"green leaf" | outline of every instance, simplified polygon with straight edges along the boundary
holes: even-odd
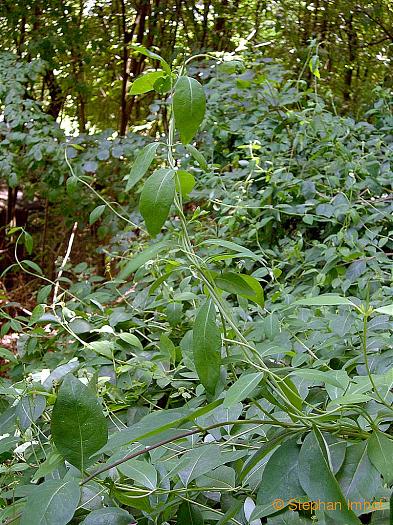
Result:
[[[35,272],[40,275],[43,275],[43,272],[41,268],[35,262],[28,260],[23,260],[22,259],[21,264],[23,268],[23,264],[24,265],[31,269]]]
[[[139,77],[132,83],[130,91],[130,95],[137,95],[146,93],[150,91],[154,90],[154,85],[157,80],[165,76],[165,72],[161,70],[157,70],[159,71],[148,72]]]
[[[182,144],[187,144],[192,140],[199,128],[203,120],[206,106],[206,101],[204,91],[202,85],[195,79],[185,76],[180,76],[175,86],[175,92],[173,98],[173,107],[176,127],[179,132]]]
[[[382,475],[385,482],[389,485],[393,485],[393,440],[391,439],[385,434],[379,431],[372,432],[372,434],[367,443],[368,443],[367,449],[368,455],[372,463]]]
[[[187,451],[182,457],[176,468],[176,472],[179,472],[179,476],[184,486],[188,486],[195,479],[209,472],[213,469],[225,463],[226,459],[221,453],[220,448],[217,444],[206,444]]]
[[[223,406],[225,408],[229,408],[247,398],[258,385],[263,377],[263,372],[258,372],[256,373],[246,374],[240,377],[228,390],[225,395]]]
[[[303,409],[302,408],[303,401],[296,387],[292,381],[289,376],[286,376],[279,384],[285,395],[290,403],[299,410]]]
[[[335,508],[326,512],[337,524],[348,525],[360,525],[360,521],[356,517],[352,510],[348,509],[346,500],[337,481],[332,472],[329,457],[329,451],[327,445],[319,431],[316,429],[307,435],[302,445],[299,456],[299,467],[298,472],[301,485],[311,501],[316,501],[335,502]]]
[[[107,341],[94,341],[88,344],[91,349],[99,354],[104,356],[111,360],[113,359],[113,347],[111,342]]]
[[[203,171],[208,171],[209,169],[207,162],[205,158],[202,153],[198,151],[195,147],[190,144],[186,144],[186,149],[191,156],[196,160],[200,167]]]
[[[122,464],[117,467],[120,472],[125,476],[133,480],[138,484],[149,489],[154,490],[157,485],[157,472],[155,468],[148,462],[143,460],[131,459]]]
[[[88,465],[90,457],[107,443],[108,436],[107,423],[100,404],[90,388],[86,386],[72,375],[68,374],[65,378],[59,390],[56,402],[53,409],[51,425],[52,437],[57,449],[67,461],[83,472]]]
[[[328,408],[329,409],[337,405],[342,405],[359,404],[368,402],[371,398],[371,397],[365,394],[364,394],[358,393],[360,394],[348,394],[341,396],[338,397],[334,399],[329,403]]]
[[[71,521],[79,502],[80,496],[80,487],[76,480],[71,480],[67,481],[61,480],[49,480],[36,487],[32,494],[28,497],[27,502],[21,517],[20,525],[65,525]]]
[[[297,444],[297,439],[293,438],[280,445],[267,462],[262,477],[261,483],[258,490],[257,501],[258,505],[268,504],[272,502],[277,498],[282,500],[286,503],[292,498],[298,499],[305,494],[299,482],[298,475],[298,465],[299,447]],[[271,514],[276,510],[272,507],[266,514]]]
[[[221,334],[219,329],[216,324],[216,315],[213,301],[209,298],[199,310],[195,320],[193,331],[193,353],[196,370],[201,383],[209,393],[214,394],[220,376],[221,354]]]
[[[97,206],[97,207],[93,209],[89,216],[89,224],[91,225],[97,221],[100,218],[104,211],[106,207],[105,203],[104,205]]]
[[[393,316],[393,305],[387,305],[389,306],[385,306],[378,308],[377,308],[374,310],[380,313],[388,315]]]
[[[30,253],[31,255],[33,248],[33,238],[29,233],[25,231],[24,234],[23,238],[25,247],[29,255]]]
[[[127,182],[125,190],[128,191],[134,187],[142,178],[145,174],[154,160],[159,144],[158,142],[154,142],[145,146],[137,155],[135,159],[132,167],[129,174],[125,178]]]
[[[131,46],[134,51],[136,52],[144,55],[155,60],[158,60],[161,64],[164,70],[167,74],[171,74],[171,70],[169,65],[161,56],[156,53],[149,50],[143,46],[139,44],[135,44]]]
[[[143,347],[140,341],[134,334],[124,332],[119,334],[118,334],[120,339],[122,339],[122,340],[130,345],[140,349],[141,350],[143,350]]]
[[[169,434],[173,436],[173,431],[185,423],[196,420],[199,417],[211,412],[217,407],[221,405],[224,400],[218,399],[213,402],[199,408],[184,416],[179,417],[179,412],[175,410],[165,410],[153,412],[144,417],[130,429],[124,430],[116,433],[112,435],[103,451],[110,451],[118,448],[124,445],[140,441],[145,443],[148,439],[148,444],[153,444],[157,441],[150,439],[161,434],[160,438],[165,439]],[[15,412],[12,409],[12,414]]]
[[[347,298],[335,295],[323,294],[316,297],[311,297],[295,301],[292,305],[316,306],[330,306],[347,305],[354,306],[354,304],[349,300]]]
[[[126,511],[120,508],[116,507],[108,507],[95,510],[88,515],[81,523],[81,525],[129,525],[135,521],[131,515]]]
[[[233,242],[220,239],[209,239],[204,241],[204,244],[213,245],[226,248],[236,252],[239,254],[239,257],[246,258],[250,258],[256,261],[260,260],[259,256],[250,250],[238,244]]]
[[[164,240],[163,241],[157,242],[148,247],[143,251],[138,253],[131,258],[125,265],[120,272],[118,278],[121,280],[125,280],[133,273],[146,263],[152,260],[162,251],[169,246],[168,241]]]
[[[9,350],[3,347],[0,347],[0,357],[7,360],[12,362],[16,362],[17,360],[15,355]]]
[[[61,464],[64,463],[64,459],[62,457],[59,453],[55,451],[51,451],[44,461],[40,465],[33,477],[33,481],[36,481],[50,473]]]
[[[243,482],[247,475],[262,459],[282,442],[286,437],[290,435],[290,431],[284,430],[280,431],[265,443],[262,443],[260,447],[247,461],[241,471],[239,475],[239,481]]]
[[[355,502],[372,501],[381,485],[381,480],[379,472],[370,461],[367,452],[367,441],[358,443],[347,446],[345,460],[336,477],[346,501]],[[356,514],[362,514],[364,509],[363,505],[356,509],[355,503],[352,509]]]
[[[145,221],[147,229],[150,235],[154,237],[159,233],[167,218],[174,198],[175,192],[174,170],[170,169],[158,169],[149,177],[145,183],[141,193],[139,208],[142,215]]]
[[[177,513],[177,525],[203,525],[204,523],[203,517],[199,509],[194,505],[193,505],[188,501],[184,501],[180,506]]]
[[[215,281],[218,287],[230,293],[236,294],[253,301],[263,307],[264,303],[264,292],[259,282],[254,277],[243,274],[238,274],[234,272],[227,272],[215,278]]]
[[[195,185],[195,179],[193,175],[188,172],[184,170],[177,170],[176,173],[176,190],[181,193],[184,198],[188,197],[188,195],[193,189]]]
[[[335,371],[322,371],[314,369],[297,369],[290,373],[296,376],[310,381],[319,382],[330,384],[339,388],[343,388],[343,384],[338,380],[336,376]]]
[[[52,285],[49,284],[41,288],[40,289],[37,294],[37,303],[40,304],[45,304],[50,293],[52,288]]]

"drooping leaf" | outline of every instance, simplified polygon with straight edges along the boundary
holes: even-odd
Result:
[[[144,55],[155,60],[158,60],[161,64],[165,72],[169,74],[171,73],[171,70],[169,65],[161,56],[156,53],[149,50],[143,46],[139,44],[135,44],[131,46],[136,53],[139,53]]]
[[[178,170],[176,173],[176,190],[182,194],[183,198],[189,197],[188,196],[191,192],[195,185],[195,179],[193,175],[188,172],[184,170]]]
[[[31,254],[33,250],[33,238],[29,233],[25,231],[23,235],[23,239],[26,250],[28,254]]]
[[[195,320],[193,331],[193,353],[195,365],[199,379],[202,384],[209,393],[214,394],[215,389],[220,377],[221,353],[221,334],[216,322],[216,317],[214,303],[209,298],[199,310]]]
[[[93,209],[89,216],[89,224],[91,225],[93,224],[100,218],[104,211],[106,207],[106,205],[100,205]]]
[[[298,465],[299,447],[296,442],[296,438],[287,441],[279,446],[269,459],[263,472],[261,484],[259,485],[257,500],[258,505],[270,504],[277,498],[287,503],[290,499],[294,498],[298,499],[304,495],[303,489],[299,482],[298,475]],[[266,513],[267,515],[276,512],[273,506]]]
[[[337,502],[333,509],[327,511],[328,516],[335,520],[336,524],[349,525],[360,525],[360,522],[352,510],[348,509],[346,500],[337,481],[332,472],[329,457],[329,451],[326,443],[319,431],[316,429],[307,435],[302,445],[299,456],[299,465],[298,472],[301,485],[311,501]]]
[[[65,525],[70,522],[78,505],[80,497],[80,488],[77,480],[49,480],[37,486],[33,493],[28,497],[27,502],[20,521],[20,525]]]
[[[193,146],[190,144],[186,144],[186,149],[197,162],[202,170],[207,171],[208,171],[209,168],[206,160],[202,153]]]
[[[390,485],[393,484],[393,440],[388,437],[383,433],[378,431],[374,431],[368,441],[367,452],[372,463],[382,475],[386,483]]]
[[[265,317],[265,318],[263,322],[263,327],[265,335],[268,339],[273,340],[280,332],[280,322],[278,316],[274,313],[272,313]]]
[[[275,448],[288,437],[289,433],[287,429],[279,432],[266,442],[261,444],[260,448],[248,459],[241,471],[239,475],[239,481],[242,482],[246,478],[247,474]]]
[[[203,525],[204,523],[203,517],[200,511],[196,505],[194,505],[188,501],[184,501],[180,506],[178,510],[177,517],[177,525]]]
[[[240,377],[228,390],[225,395],[223,406],[224,408],[228,408],[243,400],[247,398],[259,384],[263,377],[263,372],[258,372],[256,373],[246,374]]]
[[[161,252],[168,247],[169,243],[165,240],[157,242],[138,253],[131,258],[120,271],[118,278],[122,280],[126,279],[133,273],[146,263],[153,259]]]
[[[24,431],[31,426],[42,414],[46,406],[46,401],[44,396],[37,395],[33,396],[27,395],[21,399],[16,407],[16,415],[20,426]]]
[[[134,187],[142,178],[145,174],[154,160],[158,146],[159,146],[158,142],[154,142],[145,146],[137,155],[135,159],[132,167],[129,173],[125,178],[127,182],[125,190],[128,191]]]
[[[165,72],[163,70],[154,71],[148,72],[138,77],[132,84],[130,90],[130,95],[137,95],[146,93],[150,91],[154,90],[154,85],[157,80],[165,76]]]
[[[170,169],[158,169],[149,177],[145,183],[141,193],[139,208],[142,215],[145,221],[148,232],[152,236],[156,236],[161,230],[169,214],[170,208],[173,202],[175,191],[174,170]]]
[[[364,506],[359,503],[366,501],[373,501],[378,489],[381,487],[381,480],[379,472],[370,461],[367,452],[367,441],[349,445],[347,448],[344,462],[336,477],[346,501],[358,503],[357,508],[354,504],[351,509],[357,514],[362,514],[364,510]]]
[[[82,471],[88,466],[90,457],[106,444],[108,436],[107,423],[100,404],[92,391],[70,373],[64,380],[59,390],[56,402],[53,409],[51,425],[52,437],[57,449],[67,461]]]
[[[175,92],[173,98],[173,107],[176,127],[179,132],[182,144],[187,144],[192,140],[199,128],[203,120],[205,112],[206,102],[204,91],[202,85],[196,80],[187,76],[180,76],[175,87]]]
[[[264,302],[264,294],[263,289],[258,281],[254,277],[244,274],[240,274],[233,272],[225,272],[216,278],[215,281],[218,287],[230,293],[236,294],[253,301],[263,307]]]

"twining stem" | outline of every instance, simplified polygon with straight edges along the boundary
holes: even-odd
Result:
[[[111,469],[131,459],[133,459],[172,442],[192,436],[196,434],[206,433],[211,430],[225,426],[242,425],[269,425],[282,427],[297,431],[306,431],[310,429],[304,424],[287,423],[283,421],[279,421],[275,419],[258,419],[227,421],[216,423],[206,427],[198,427],[158,442],[143,449],[129,454],[114,462],[103,466],[90,475],[83,479],[79,485],[84,485],[98,475]],[[350,427],[331,425],[321,425],[322,430],[333,433],[337,433],[348,436],[348,435],[365,438],[369,437],[369,433]]]

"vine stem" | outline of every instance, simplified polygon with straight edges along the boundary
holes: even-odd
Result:
[[[259,365],[259,369],[264,371],[268,375],[272,388],[285,404],[288,413],[292,419],[305,421],[308,426],[310,426],[309,417],[304,415],[302,411],[292,404],[281,385],[285,381],[269,369],[254,347],[249,344],[247,340],[240,331],[220,298],[220,294],[213,280],[210,275],[209,269],[201,265],[195,252],[188,233],[186,217],[184,216],[181,192],[175,192],[174,202],[180,220],[181,230],[181,240],[185,254],[197,274],[198,278],[203,282],[208,290],[213,301],[219,311],[222,321],[227,323],[235,333],[244,349],[247,361],[254,367],[256,367],[255,360]],[[167,158],[169,166],[174,172],[174,175],[179,185],[179,180],[176,173],[176,164],[173,154],[173,149],[175,141],[175,128],[173,104],[173,92],[175,85],[172,80],[172,93],[171,114],[169,124],[167,142]],[[180,67],[179,76],[182,75],[184,68]]]
[[[84,485],[98,475],[111,469],[131,459],[147,453],[160,447],[178,440],[200,433],[205,433],[216,428],[230,425],[245,424],[250,425],[254,424],[258,425],[265,424],[270,424],[275,426],[279,425],[276,421],[270,420],[239,420],[235,421],[229,421],[221,422],[208,426],[204,428],[200,427],[181,433],[176,436],[160,441],[158,443],[146,447],[142,450],[137,451],[127,455],[120,459],[108,465],[105,465],[81,481],[79,485]],[[283,422],[279,422],[280,427],[291,428],[302,428],[302,425],[296,425]]]

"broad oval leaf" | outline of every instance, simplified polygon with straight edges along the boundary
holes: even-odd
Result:
[[[137,155],[135,159],[132,167],[129,174],[125,178],[127,181],[126,187],[126,191],[128,191],[134,187],[142,178],[145,174],[149,168],[155,157],[158,146],[158,142],[154,142],[145,146]]]
[[[179,132],[182,144],[187,144],[192,140],[204,118],[206,103],[205,95],[202,85],[196,80],[187,76],[180,76],[175,86],[175,92],[173,98],[173,107],[176,127]]]
[[[299,456],[299,467],[298,471],[300,483],[311,501],[316,501],[335,502],[335,508],[326,512],[337,524],[348,525],[360,525],[360,522],[352,510],[348,509],[347,503],[339,485],[332,472],[329,457],[329,451],[326,443],[319,431],[316,429],[307,435],[302,445]]]
[[[165,72],[161,70],[157,70],[159,71],[154,71],[148,72],[139,77],[132,83],[130,91],[130,95],[137,95],[146,93],[150,91],[154,90],[154,85],[156,81],[164,76]]]
[[[134,480],[138,484],[149,489],[154,490],[157,485],[157,472],[153,465],[144,460],[130,459],[117,467],[120,472],[127,477]]]
[[[257,501],[258,505],[265,504],[269,504],[277,498],[281,499],[286,503],[292,498],[298,499],[305,495],[298,478],[298,465],[299,447],[296,442],[296,438],[283,442],[269,459],[263,472],[262,479],[258,492]],[[266,513],[267,515],[276,511],[272,506]]]
[[[228,408],[243,400],[247,398],[258,385],[263,377],[263,372],[258,372],[256,373],[246,374],[242,376],[230,387],[226,393],[223,405],[223,407]]]
[[[181,193],[184,198],[188,197],[188,195],[193,189],[195,185],[195,180],[194,176],[190,173],[184,170],[178,170],[176,173],[176,190]]]
[[[104,211],[106,207],[106,205],[100,205],[93,209],[89,217],[89,224],[91,225],[97,221],[100,218]]]
[[[75,377],[69,373],[64,380],[59,390],[56,402],[53,409],[51,427],[52,437],[57,449],[67,461],[83,472],[88,465],[90,457],[107,443],[108,436],[107,423],[103,413],[101,405],[91,390]]]
[[[65,525],[71,521],[79,502],[80,496],[80,487],[76,480],[71,480],[67,481],[61,480],[49,480],[36,487],[32,494],[28,497],[26,505],[21,517],[20,525]]]
[[[382,432],[377,431],[373,433],[368,441],[367,452],[372,463],[382,475],[386,483],[390,485],[393,483],[393,441]]]
[[[227,291],[227,292],[236,294],[253,301],[262,306],[264,305],[264,294],[263,289],[259,282],[254,277],[244,274],[240,274],[233,272],[226,272],[215,279],[216,284],[223,290]]]
[[[107,507],[105,508],[97,509],[90,513],[81,523],[81,525],[130,525],[134,521],[132,516],[126,511],[120,508],[116,507]]]
[[[119,334],[119,338],[130,345],[140,349],[140,350],[144,350],[142,344],[138,338],[133,334],[125,332]]]
[[[381,478],[379,472],[370,461],[367,452],[367,442],[364,441],[347,446],[344,462],[337,474],[336,478],[347,501],[354,502],[358,502],[373,501],[379,488],[381,488]],[[364,513],[364,505],[352,506],[352,510],[358,515]]]
[[[170,169],[158,169],[149,177],[145,183],[141,193],[139,208],[142,215],[145,221],[147,229],[150,235],[154,236],[159,233],[169,214],[170,208],[173,202],[175,191],[174,170]]]
[[[193,352],[195,367],[201,383],[209,393],[214,394],[220,376],[221,354],[221,334],[216,322],[216,317],[214,305],[211,299],[208,299],[199,310],[195,320],[193,331]]]

